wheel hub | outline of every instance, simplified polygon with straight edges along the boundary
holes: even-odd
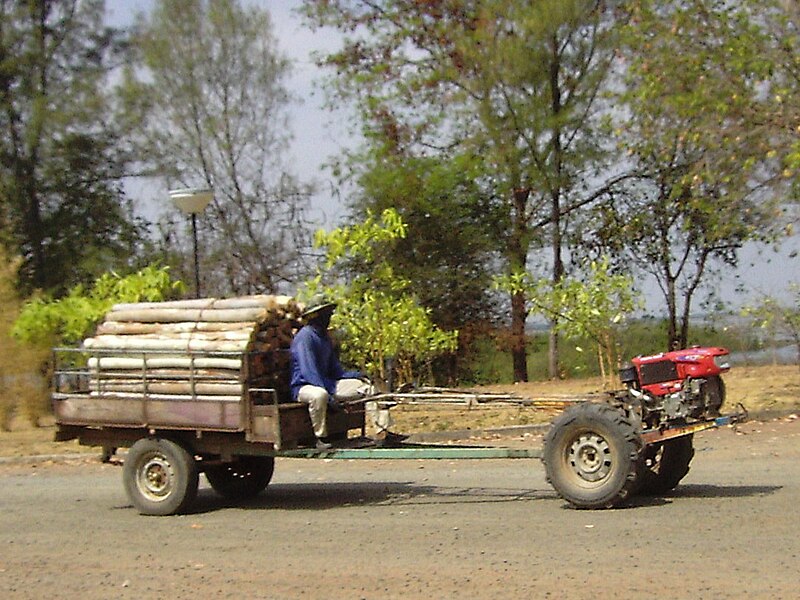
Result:
[[[597,482],[607,477],[612,468],[611,451],[607,441],[597,433],[589,432],[581,435],[572,443],[568,450],[567,460],[574,473],[583,480],[591,482]]]
[[[174,475],[172,467],[166,457],[159,455],[152,455],[143,460],[138,472],[137,485],[141,493],[151,500],[157,501],[166,498],[169,494],[172,488]]]

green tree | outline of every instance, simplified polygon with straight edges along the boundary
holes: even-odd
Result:
[[[309,188],[299,184],[286,168],[284,158],[288,140],[286,106],[290,98],[284,83],[290,65],[279,53],[269,12],[234,0],[159,0],[149,16],[140,20],[132,43],[138,57],[128,70],[124,95],[129,119],[140,123],[139,148],[153,174],[165,176],[169,187],[213,186],[214,200],[200,219],[203,288],[213,293],[273,292],[283,283],[296,281],[302,266],[301,251],[308,248],[310,233],[303,220]],[[163,223],[166,247],[176,249],[177,231]],[[177,271],[191,262],[185,259],[175,266]]]
[[[370,213],[363,223],[339,228],[329,233],[318,231],[314,244],[326,250],[325,274],[320,273],[306,285],[310,294],[325,290],[339,305],[332,321],[333,326],[342,329],[342,351],[346,361],[372,376],[384,381],[388,381],[387,359],[392,357],[398,385],[432,376],[429,370],[432,359],[456,350],[458,331],[445,332],[436,327],[430,317],[430,309],[423,308],[411,292],[410,282],[396,275],[391,265],[378,257],[384,256],[383,249],[393,246],[407,234],[407,227],[397,211],[387,209],[378,217]],[[336,265],[350,259],[361,259],[373,265],[371,271],[355,277],[347,284],[335,284]]]
[[[23,290],[41,289],[61,293],[79,281],[88,281],[102,271],[129,262],[143,231],[136,221],[119,183],[124,173],[125,157],[118,149],[118,138],[107,116],[112,109],[107,93],[112,52],[117,38],[117,33],[103,26],[103,2],[99,0],[35,0],[0,2],[0,188],[0,226],[6,246],[23,258],[19,274]]]
[[[600,252],[615,252],[627,268],[634,267],[655,279],[664,297],[668,322],[667,347],[686,347],[692,306],[703,286],[712,283],[721,267],[736,267],[739,249],[747,242],[773,240],[780,224],[779,200],[788,183],[774,147],[775,129],[763,120],[772,112],[772,98],[763,91],[768,88],[774,63],[763,55],[770,38],[751,10],[756,4],[718,2],[714,0],[679,0],[671,2],[635,2],[630,25],[625,31],[623,53],[626,59],[625,87],[619,97],[622,108],[615,123],[620,153],[628,159],[631,177],[593,213],[594,222],[585,227],[584,237],[593,238]]]
[[[494,199],[485,195],[474,179],[479,172],[473,156],[455,156],[449,159],[397,155],[388,149],[377,155],[368,153],[357,159],[364,167],[353,204],[358,214],[379,213],[391,207],[399,213],[407,227],[407,234],[390,246],[376,249],[380,260],[389,264],[408,281],[421,304],[431,310],[431,317],[436,324],[446,330],[478,329],[493,321],[498,313],[496,298],[490,292],[489,285],[493,272],[491,266],[497,260],[496,241],[498,231],[491,231],[489,225],[498,221],[498,207]],[[351,259],[346,266],[349,274],[362,274],[371,270],[374,264]],[[451,376],[458,365],[449,364]]]
[[[357,99],[367,135],[393,144],[406,156],[474,156],[483,167],[475,176],[476,184],[502,207],[502,234],[495,237],[505,272],[525,273],[531,250],[545,245],[552,256],[550,271],[554,284],[565,276],[565,234],[570,213],[593,202],[607,185],[602,176],[596,185],[585,185],[603,152],[596,116],[600,95],[614,58],[613,20],[606,2],[579,0],[544,0],[536,3],[520,0],[492,0],[487,2],[390,0],[377,1],[334,0],[304,4],[312,24],[335,27],[348,34],[343,50],[326,57],[326,63],[336,68],[338,93]],[[526,298],[522,290],[511,295],[512,356],[515,380],[527,380],[525,337]],[[557,328],[553,328],[551,343],[551,376],[558,372]],[[497,231],[497,220],[487,219],[488,231]]]
[[[619,345],[619,329],[626,316],[641,306],[641,301],[634,289],[632,276],[612,272],[608,257],[598,261],[592,261],[586,266],[584,278],[568,277],[555,284],[546,279],[535,279],[527,273],[510,277],[498,277],[495,284],[510,291],[523,290],[530,299],[529,314],[537,314],[557,323],[559,330],[567,339],[590,339],[595,343],[600,374],[607,385],[613,383],[614,374],[620,366]]]
[[[151,265],[124,277],[112,272],[103,274],[88,288],[79,284],[72,288],[65,296],[55,299],[48,297],[35,297],[25,303],[14,325],[12,332],[15,338],[32,345],[45,348],[59,344],[77,344],[90,334],[114,304],[147,301],[160,301],[168,299],[183,290],[183,283],[172,280],[168,268]]]

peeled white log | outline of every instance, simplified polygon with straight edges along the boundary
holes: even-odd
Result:
[[[224,299],[210,298],[157,302],[120,303],[113,306],[111,311],[172,308],[183,309],[204,309],[208,308],[219,309],[258,308],[266,308],[272,310],[290,310],[294,311],[299,307],[291,296],[279,295],[251,295]]]
[[[84,340],[84,347],[88,349],[150,351],[154,350],[165,351],[244,352],[250,340],[207,340],[168,338],[146,338],[139,336],[99,336]]]
[[[267,315],[266,308],[219,309],[221,310],[210,309],[152,308],[143,310],[136,309],[113,311],[107,314],[106,319],[113,321],[151,323],[198,322],[202,321],[213,322],[231,322],[250,321],[255,322],[263,320]]]
[[[215,300],[214,298],[205,298],[201,299],[197,299],[157,302],[122,303],[116,304],[112,306],[112,311],[140,310],[153,309],[162,309],[166,308],[173,309],[192,309],[211,308]]]
[[[148,394],[147,398],[151,400],[166,401],[178,401],[189,402],[198,401],[221,402],[241,402],[241,396],[222,396],[202,395],[180,394]],[[143,395],[139,393],[111,392],[96,392],[90,392],[90,397],[123,400],[125,399],[142,401]]]
[[[196,322],[150,323],[106,321],[98,326],[96,335],[128,335],[151,334],[163,334],[167,335],[183,333],[229,331],[234,330],[253,330],[254,322]]]
[[[122,380],[104,380],[91,379],[89,385],[90,390],[102,392],[125,392],[142,394],[147,390],[148,394],[190,394],[211,395],[242,395],[242,384],[236,383],[216,383],[194,382],[194,388],[189,380],[168,382],[160,381],[148,381],[146,387],[143,381],[137,382]]]
[[[296,309],[296,304],[291,296],[257,295],[247,296],[216,300],[212,306],[217,309],[264,307],[271,311],[283,311]]]
[[[93,357],[88,360],[89,369],[97,369],[101,370],[110,369],[177,368],[189,369],[193,366],[197,369],[228,369],[237,370],[241,369],[242,363],[241,359],[235,358],[191,358],[183,356],[161,356],[157,357],[140,358],[120,357],[107,357],[99,358]]]
[[[156,380],[161,381],[167,380],[172,381],[188,381],[192,378],[196,381],[210,381],[220,383],[234,383],[238,385],[241,380],[241,371],[231,369],[203,369],[197,368],[193,370],[177,368],[149,368],[145,374],[148,381]],[[144,375],[140,367],[139,369],[112,369],[105,371],[92,370],[91,375],[91,381],[105,381],[108,377],[121,382],[135,382],[142,381]]]

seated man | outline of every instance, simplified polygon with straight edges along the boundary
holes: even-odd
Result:
[[[291,391],[295,401],[308,404],[311,421],[317,441],[315,446],[319,449],[329,449],[332,445],[326,441],[327,433],[327,412],[329,406],[338,407],[338,402],[362,398],[375,393],[374,386],[362,379],[360,374],[354,371],[346,372],[342,367],[334,351],[332,342],[328,334],[328,329],[336,304],[320,296],[315,296],[301,316],[306,320],[306,325],[298,332],[291,344]]]

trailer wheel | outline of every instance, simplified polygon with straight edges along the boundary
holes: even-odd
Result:
[[[576,507],[583,509],[608,508],[619,504],[631,495],[636,488],[639,459],[643,444],[637,427],[623,412],[608,404],[587,402],[569,408],[556,419],[546,437],[543,458],[548,481],[562,497]]]
[[[123,479],[127,495],[140,514],[163,516],[185,511],[196,498],[198,486],[198,469],[193,456],[182,445],[167,439],[159,439],[143,438],[134,443],[124,460]]]
[[[660,495],[673,490],[689,471],[689,466],[694,455],[693,435],[687,435],[655,444],[649,445],[644,450],[640,476],[638,493],[642,495]]]
[[[210,465],[205,468],[205,475],[212,488],[223,497],[233,500],[241,500],[251,498],[257,495],[265,489],[271,480],[274,470],[274,457],[248,456],[239,456],[237,461],[216,465]]]

